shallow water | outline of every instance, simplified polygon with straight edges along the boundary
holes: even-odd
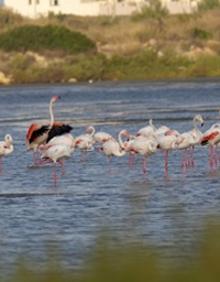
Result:
[[[63,98],[56,105],[56,119],[68,121],[74,128],[73,134],[78,135],[84,131],[85,126],[92,124],[99,130],[103,130],[116,135],[121,129],[125,128],[134,133],[140,128],[147,124],[149,118],[153,118],[156,126],[165,124],[180,131],[191,129],[193,116],[198,113],[202,114],[206,121],[204,130],[208,129],[211,124],[218,121],[218,111],[220,104],[220,82],[199,82],[124,83],[63,86],[34,86],[0,87],[0,120],[1,140],[7,132],[13,135],[16,149],[13,154],[4,160],[4,170],[0,178],[0,212],[1,216],[0,233],[1,262],[6,272],[12,269],[19,255],[37,262],[46,260],[48,250],[58,249],[63,265],[70,267],[80,265],[86,256],[92,249],[101,231],[106,229],[111,232],[113,241],[118,240],[144,243],[163,251],[167,259],[177,256],[184,258],[190,255],[193,247],[200,238],[200,233],[203,228],[207,218],[218,216],[220,209],[219,169],[213,173],[209,171],[207,159],[207,148],[200,147],[195,150],[196,167],[183,174],[180,167],[180,152],[173,152],[169,157],[169,178],[164,178],[162,154],[159,152],[149,159],[147,176],[142,174],[141,167],[141,159],[137,160],[134,168],[128,169],[128,157],[114,159],[110,168],[105,157],[95,152],[88,152],[85,161],[80,162],[80,155],[77,151],[66,163],[65,176],[61,178],[57,187],[53,186],[50,166],[36,169],[30,167],[32,160],[32,154],[25,151],[25,132],[30,123],[34,121],[44,121],[48,119],[48,103],[51,95],[59,95]]]

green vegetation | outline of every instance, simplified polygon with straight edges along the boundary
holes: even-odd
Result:
[[[182,258],[181,253],[179,254],[180,260],[177,259],[178,255],[177,252],[175,261],[165,263],[158,254],[158,252],[143,245],[134,245],[123,243],[123,245],[113,246],[106,240],[100,240],[92,255],[90,255],[86,263],[80,267],[80,270],[67,270],[61,266],[61,261],[49,254],[48,264],[39,269],[36,263],[31,264],[31,262],[24,261],[18,264],[17,269],[10,282],[64,282],[104,282],[110,282],[114,281],[119,282],[143,282],[147,281],[154,282],[197,282],[215,282],[219,281],[220,273],[219,263],[220,257],[220,245],[219,240],[220,232],[219,228],[209,227],[208,231],[201,241],[192,247],[191,252],[191,256],[187,260]]]
[[[220,7],[220,3],[219,0],[202,0],[199,4],[199,9],[200,11],[204,11],[214,9],[218,7]]]
[[[44,26],[28,25],[18,27],[1,34],[0,35],[0,48],[6,51],[20,51],[24,52],[29,50],[34,51],[41,52],[46,50],[55,51],[62,51],[70,53],[74,53],[85,52],[95,49],[95,43],[89,39],[85,36],[78,32],[74,32],[64,27],[60,26],[54,26],[50,25]]]
[[[151,0],[148,7],[143,8],[140,12],[128,17],[79,17],[68,15],[57,15],[51,14],[46,18],[41,18],[34,20],[23,18],[6,10],[0,10],[0,83],[8,82],[13,83],[62,83],[93,80],[136,80],[159,79],[183,79],[187,78],[220,76],[220,34],[219,27],[220,9],[213,4],[213,0],[204,0],[201,4],[202,6],[205,2],[208,8],[194,14],[170,15],[161,5],[159,1]]]
[[[193,29],[192,34],[193,38],[195,39],[199,39],[206,40],[211,38],[212,37],[211,33],[203,29],[197,28],[197,27]]]

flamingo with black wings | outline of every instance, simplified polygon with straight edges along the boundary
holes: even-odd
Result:
[[[35,154],[38,148],[41,144],[45,144],[49,142],[53,137],[62,135],[68,133],[73,129],[70,125],[62,123],[63,122],[56,122],[54,119],[53,107],[54,105],[60,98],[59,96],[53,96],[51,99],[49,104],[50,122],[49,124],[44,124],[34,123],[29,126],[26,136],[26,145],[29,151],[30,150],[34,150],[34,163],[35,161]]]

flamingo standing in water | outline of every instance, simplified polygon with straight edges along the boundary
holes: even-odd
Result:
[[[13,140],[12,136],[10,134],[6,134],[4,138],[4,141],[1,141],[0,144],[0,174],[2,171],[2,159],[3,157],[8,155],[12,153],[14,151]]]
[[[210,129],[209,129],[202,135],[201,140],[201,145],[203,146],[208,144],[209,146],[209,164],[211,168],[212,169],[216,168],[218,163],[218,158],[216,150],[216,145],[217,147],[220,143],[220,124],[218,123],[214,124],[213,124]]]
[[[94,137],[95,132],[95,128],[92,126],[90,126],[86,128],[86,133],[84,134],[82,134],[75,138],[75,147],[80,149],[82,151],[91,151],[95,148],[93,146],[95,142]]]
[[[36,153],[37,149],[41,144],[48,143],[53,137],[61,135],[65,133],[69,133],[72,129],[72,127],[66,124],[64,124],[60,122],[55,122],[54,119],[53,107],[54,105],[60,97],[58,96],[53,96],[50,101],[49,106],[50,119],[50,123],[45,125],[35,123],[31,124],[27,132],[26,137],[26,145],[29,151],[30,150],[34,150],[34,156],[33,154],[34,162],[35,164],[36,162]]]
[[[111,138],[104,142],[102,146],[101,150],[109,159],[110,161],[112,156],[119,157],[125,156],[126,152],[124,149],[124,144],[122,140],[122,136],[128,136],[128,131],[126,130],[121,130],[118,135],[118,141],[113,138]]]
[[[75,141],[73,137],[70,133],[67,133],[60,136],[56,136],[50,140],[47,144],[42,144],[38,147],[41,153],[41,159],[45,162],[47,163],[48,161],[54,163],[54,169],[53,176],[55,184],[56,184],[57,180],[56,171],[56,165],[57,163],[61,164],[62,168],[62,173],[64,176],[64,160],[65,158],[69,158],[71,154],[74,151],[75,147]]]
[[[143,136],[139,136],[139,137],[133,139],[127,149],[128,151],[134,154],[138,154],[143,156],[143,164],[142,168],[144,175],[147,171],[147,166],[146,168],[147,163],[147,159],[150,155],[154,154],[157,150],[157,146],[158,146],[157,140],[153,137],[151,137],[147,138]]]
[[[164,132],[166,133],[161,133],[156,136],[158,144],[158,148],[162,150],[164,153],[164,168],[165,176],[168,177],[168,156],[170,151],[176,149],[177,147],[177,139],[180,135],[178,131],[169,129],[170,130],[165,131],[166,128],[165,126],[162,131],[161,129],[161,132],[166,131]]]
[[[45,145],[43,144],[39,146],[39,150],[41,151],[42,155],[42,159],[46,161],[48,160],[54,163],[54,170],[52,176],[54,180],[54,185],[56,186],[58,177],[57,179],[56,169],[57,163],[61,164],[62,168],[62,174],[64,174],[64,159],[68,158],[70,157],[73,150],[71,147],[61,143],[62,144],[47,144]]]
[[[182,160],[181,166],[185,169],[186,168],[189,166],[193,166],[194,164],[193,150],[195,145],[199,144],[202,136],[202,132],[199,130],[198,125],[202,126],[204,125],[204,121],[202,116],[199,114],[200,115],[195,115],[193,119],[193,129],[189,131],[183,133],[178,136],[177,145],[177,149],[179,149],[184,150]]]

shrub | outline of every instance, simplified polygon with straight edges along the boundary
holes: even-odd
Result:
[[[143,5],[143,6],[140,13],[134,15],[133,18],[135,20],[146,18],[152,18],[159,19],[164,17],[168,15],[168,10],[164,7],[162,5],[160,1],[158,0],[149,0],[148,4]]]
[[[208,39],[212,37],[212,34],[209,32],[203,29],[198,28],[194,28],[192,31],[192,35],[194,39],[200,39],[204,40]]]
[[[26,25],[8,31],[0,35],[0,48],[9,51],[20,51],[24,52],[28,50],[36,51],[40,51],[49,50],[53,51],[61,50],[68,53],[75,53],[84,52],[95,49],[95,43],[84,35],[79,32],[74,32],[64,27],[60,26],[54,26],[50,25],[44,26]]]
[[[23,22],[23,19],[21,15],[17,14],[14,13],[9,10],[5,9],[0,9],[0,27],[2,28],[15,25],[20,24]]]
[[[203,0],[198,4],[198,8],[201,12],[202,11],[210,10],[215,8],[220,7],[220,1],[218,0]]]

